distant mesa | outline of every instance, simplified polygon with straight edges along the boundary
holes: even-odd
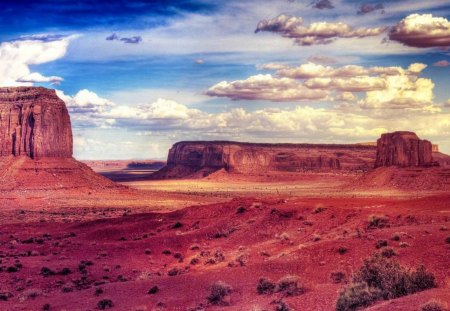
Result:
[[[72,158],[73,143],[70,117],[65,104],[56,94],[54,90],[38,87],[9,87],[0,89],[0,189],[4,190],[29,189],[43,189],[92,188],[104,188],[117,187],[113,182],[95,173],[87,166]]]
[[[426,140],[421,140],[414,132],[400,131],[383,134],[377,142],[368,142],[353,144],[282,144],[248,143],[225,141],[184,141],[174,144],[169,151],[167,165],[162,169],[152,175],[152,179],[181,178],[199,178],[207,176],[219,170],[223,170],[229,173],[252,174],[259,174],[275,172],[367,172],[379,167],[412,167],[447,166],[450,162],[450,157],[444,154],[432,150],[439,150]]]
[[[423,167],[436,165],[436,162],[433,162],[432,145],[429,141],[420,139],[414,132],[399,131],[397,132],[383,134],[377,141],[377,153],[375,167],[393,166],[406,167],[416,166],[417,167]]]

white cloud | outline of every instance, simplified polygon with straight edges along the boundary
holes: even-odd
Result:
[[[54,84],[58,84],[64,80],[63,78],[56,76],[52,76],[46,77],[41,74],[37,72],[33,72],[16,80],[16,82],[31,83],[41,83],[50,82]]]
[[[66,37],[50,39],[45,36],[33,38],[29,37],[22,40],[18,40],[9,42],[2,42],[0,45],[0,86],[9,86],[32,85],[33,82],[55,82],[62,81],[61,77],[45,77],[38,73],[31,73],[29,66],[34,65],[41,64],[53,61],[63,57],[66,53],[70,40],[75,37]]]
[[[339,38],[360,38],[376,36],[386,31],[386,27],[364,28],[359,28],[355,29],[347,24],[340,22],[316,22],[306,26],[303,25],[304,20],[300,17],[295,17],[284,15],[282,14],[275,18],[260,21],[257,26],[255,32],[267,31],[270,32],[278,33],[284,37],[294,39],[295,43],[300,45],[307,46],[321,44],[329,44]]]
[[[443,17],[435,17],[431,14],[411,14],[402,20],[392,28],[389,34],[390,39],[404,44],[408,46],[423,48],[430,47],[445,47],[450,46],[450,21]]]
[[[293,79],[287,78],[278,78],[274,77],[269,74],[265,75],[258,75],[252,76],[245,80],[240,80],[229,82],[223,81],[209,88],[206,94],[210,96],[223,97],[227,97],[236,100],[246,99],[247,100],[257,100],[282,101],[309,100],[315,100],[326,99],[328,95],[328,92],[323,90],[316,90],[308,89],[299,82]]]
[[[61,90],[56,90],[58,97],[62,99],[66,104],[70,112],[75,113],[85,113],[104,112],[109,107],[115,106],[115,104],[109,100],[104,98],[100,97],[95,93],[86,89],[82,89],[74,96],[69,96],[65,94]]]

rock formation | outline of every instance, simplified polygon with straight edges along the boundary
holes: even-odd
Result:
[[[367,170],[373,168],[376,151],[376,147],[368,145],[300,144],[265,144],[222,141],[198,141],[194,142],[178,142],[169,151],[167,166],[153,177],[158,178],[185,177],[200,172],[205,176],[217,170],[224,169],[229,172],[240,173],[263,173],[271,171],[297,172],[302,171],[308,171]]]
[[[64,102],[58,98],[54,90],[38,87],[9,87],[0,89],[0,190],[32,189],[34,190],[49,189],[92,188],[108,188],[117,187],[114,183],[92,171],[89,167],[72,158],[72,152],[73,144],[70,118]]]
[[[377,152],[375,164],[375,167],[392,166],[406,167],[415,166],[429,166],[434,165],[432,154],[432,143],[426,140],[421,140],[414,132],[401,131],[383,134],[377,141]]]
[[[25,155],[31,158],[36,159],[43,157],[49,157],[68,158],[72,157],[72,136],[70,120],[67,109],[63,101],[57,97],[55,91],[39,87],[18,87],[14,88],[0,88],[0,156],[4,157],[12,155],[17,156]]]

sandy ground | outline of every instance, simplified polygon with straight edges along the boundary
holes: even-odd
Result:
[[[111,300],[114,310],[279,310],[280,300],[292,310],[333,310],[340,291],[365,258],[381,251],[375,247],[378,240],[386,240],[400,263],[408,267],[424,264],[436,277],[438,288],[397,299],[378,302],[366,310],[420,310],[420,305],[433,298],[448,302],[450,295],[450,272],[448,265],[450,246],[445,240],[450,234],[450,192],[406,191],[391,189],[352,190],[347,186],[358,179],[353,175],[314,174],[278,176],[275,181],[269,176],[228,176],[223,174],[200,180],[149,181],[129,179],[121,184],[128,186],[112,190],[9,191],[0,193],[0,310],[43,310],[48,303],[50,310],[98,310],[100,300]],[[297,275],[306,290],[302,295],[290,296],[280,293],[259,295],[256,290],[259,278],[266,277],[275,282],[286,275]],[[223,280],[233,288],[225,300],[227,306],[208,303],[211,283]],[[388,225],[382,228],[369,228],[368,221],[372,215],[388,218]],[[341,271],[345,277],[338,284],[333,280],[332,274]],[[397,234],[400,240],[392,239]]]

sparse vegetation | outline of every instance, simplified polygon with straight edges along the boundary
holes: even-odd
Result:
[[[183,225],[181,222],[177,221],[176,223],[172,225],[172,229],[177,229],[182,227]]]
[[[394,256],[397,256],[397,252],[392,248],[391,247],[388,247],[384,248],[381,252],[381,254],[383,257],[390,258]]]
[[[284,294],[287,296],[294,296],[302,294],[306,291],[306,289],[300,282],[300,280],[298,276],[294,275],[286,275],[278,281],[276,291]]]
[[[207,299],[211,304],[216,305],[229,305],[229,301],[225,300],[227,296],[229,296],[232,290],[232,287],[226,283],[222,281],[214,282],[211,286],[211,292]]]
[[[445,240],[446,243],[449,244],[450,244],[450,236],[448,236]]]
[[[236,214],[241,214],[245,212],[246,212],[246,208],[242,206],[239,206],[236,210]]]
[[[400,239],[400,234],[399,233],[395,233],[391,238],[391,240],[395,241],[399,241]]]
[[[378,240],[375,245],[376,248],[379,249],[383,247],[386,247],[388,245],[388,241],[386,240]]]
[[[276,287],[276,283],[275,283],[270,280],[266,278],[260,278],[257,287],[257,293],[261,295],[264,294],[271,294],[275,292]]]
[[[386,258],[379,254],[373,256],[365,260],[363,265],[352,278],[352,282],[342,290],[338,299],[336,306],[336,311],[350,311],[355,310],[361,307],[366,307],[378,300],[384,300],[396,298],[404,296],[427,289],[436,287],[437,285],[433,274],[429,273],[422,265],[415,270],[412,270],[400,265],[397,261]]]
[[[389,218],[385,216],[381,215],[370,215],[368,221],[368,226],[367,226],[369,229],[384,228],[389,226]]]
[[[337,252],[341,255],[343,255],[347,253],[348,251],[349,250],[345,247],[342,246],[338,248]]]
[[[421,306],[420,311],[448,311],[448,304],[444,302],[439,301],[434,299],[431,300]]]
[[[43,267],[41,270],[41,275],[43,275],[45,277],[56,275],[56,272],[51,269],[47,267]]]
[[[102,299],[104,300],[100,300],[97,304],[97,308],[101,310],[103,310],[108,309],[113,307],[114,305],[112,301],[113,300],[107,299]]]
[[[331,278],[334,283],[341,283],[345,281],[346,277],[345,273],[341,271],[335,271],[337,272],[332,272],[330,275]]]
[[[327,210],[327,208],[319,204],[318,205],[312,212],[313,214],[317,214],[323,212],[323,211]]]
[[[150,289],[148,292],[148,294],[155,294],[159,292],[159,287],[155,285],[156,286],[154,286],[151,288]]]

